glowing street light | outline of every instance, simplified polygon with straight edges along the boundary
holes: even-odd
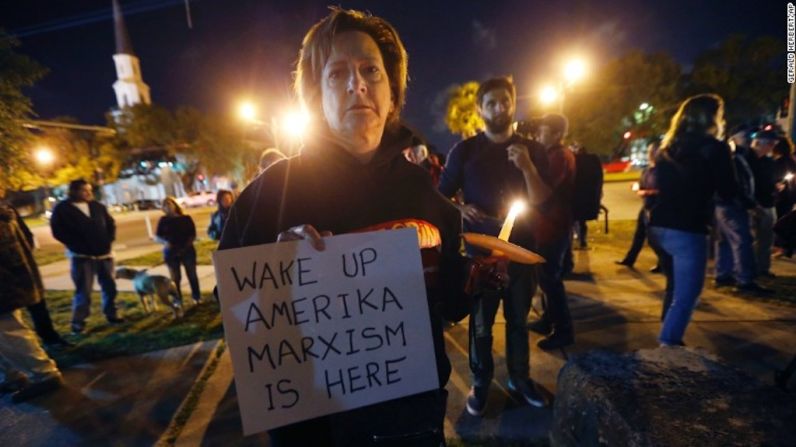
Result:
[[[298,109],[289,112],[283,116],[281,129],[284,133],[292,138],[299,138],[305,134],[310,122],[309,114],[304,110]]]
[[[565,63],[563,72],[564,78],[569,84],[576,82],[580,80],[585,76],[587,69],[587,64],[583,59],[579,58],[575,58],[570,60]]]
[[[257,106],[252,102],[247,100],[241,102],[238,107],[238,111],[239,117],[245,121],[250,122],[257,122]]]
[[[544,105],[548,105],[556,102],[559,98],[559,92],[556,88],[551,85],[546,85],[540,90],[539,95],[540,100]]]
[[[43,167],[49,167],[55,160],[55,155],[53,151],[47,147],[43,146],[38,148],[34,151],[34,156],[37,163]]]

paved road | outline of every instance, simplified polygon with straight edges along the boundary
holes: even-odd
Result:
[[[609,209],[609,218],[612,220],[636,220],[642,201],[631,189],[633,182],[610,182],[603,185],[603,197],[602,204]]]
[[[145,217],[149,217],[154,232],[158,219],[162,216],[162,212],[158,210],[145,211],[129,212],[114,215],[117,225],[117,238],[114,249],[118,252],[127,249],[151,246],[154,250],[160,247],[149,239]],[[610,211],[609,216],[611,220],[635,219],[641,204],[640,200],[631,189],[632,182],[612,182],[604,184],[604,196],[602,202]],[[210,215],[215,209],[214,207],[188,208],[187,213],[193,217],[196,224],[199,237],[205,237]],[[43,225],[32,228],[40,247],[45,249],[62,246],[52,237],[49,226]]]
[[[151,241],[147,232],[146,219],[148,217],[152,226],[152,230],[155,231],[158,220],[162,215],[161,210],[152,210],[148,211],[136,211],[117,214],[113,214],[117,227],[115,247],[116,252],[130,248],[137,248],[151,245],[155,249],[160,246]],[[194,219],[199,237],[206,237],[206,229],[209,224],[209,216],[216,209],[212,207],[202,207],[185,210]],[[61,246],[61,244],[53,238],[48,225],[43,225],[32,228],[40,247],[44,249]]]

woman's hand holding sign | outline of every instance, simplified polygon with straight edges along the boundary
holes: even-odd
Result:
[[[333,236],[330,231],[324,231],[320,232],[311,225],[305,224],[289,228],[289,229],[278,234],[277,238],[277,242],[300,240],[308,240],[315,249],[322,252],[325,248],[323,237]]]

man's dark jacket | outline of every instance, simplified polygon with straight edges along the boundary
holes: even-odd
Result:
[[[71,200],[67,199],[57,204],[53,211],[51,219],[51,228],[54,238],[65,245],[71,253],[87,256],[99,256],[108,255],[111,251],[111,245],[115,238],[116,229],[114,220],[108,212],[106,207],[97,201],[88,201],[90,217],[86,215],[73,204]]]

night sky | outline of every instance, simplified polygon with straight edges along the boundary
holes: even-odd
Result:
[[[449,85],[499,74],[513,74],[521,96],[529,96],[558,68],[559,58],[572,53],[584,53],[594,65],[634,48],[668,52],[687,68],[699,52],[716,44],[733,32],[754,36],[769,34],[785,40],[785,2],[773,1],[544,1],[405,0],[401,1],[349,1],[338,3],[347,8],[368,10],[389,20],[398,30],[409,52],[410,81],[404,119],[419,128],[444,152],[457,140],[440,124],[444,106],[443,93]],[[172,108],[185,104],[210,112],[232,113],[236,100],[247,95],[258,100],[265,115],[277,109],[289,99],[291,75],[301,40],[308,27],[326,14],[328,2],[303,0],[280,1],[250,0],[190,0],[193,29],[188,28],[183,0],[122,0],[132,45],[141,62],[144,81],[150,86],[153,102]],[[116,103],[111,85],[116,79],[113,62],[114,40],[109,0],[87,1],[3,1],[0,7],[0,28],[22,35],[19,50],[50,69],[50,74],[27,92],[33,100],[35,111],[42,120],[67,115],[86,123],[104,124],[104,113]],[[42,31],[41,25],[54,21],[53,31]],[[75,16],[86,18],[89,23],[75,24]]]

